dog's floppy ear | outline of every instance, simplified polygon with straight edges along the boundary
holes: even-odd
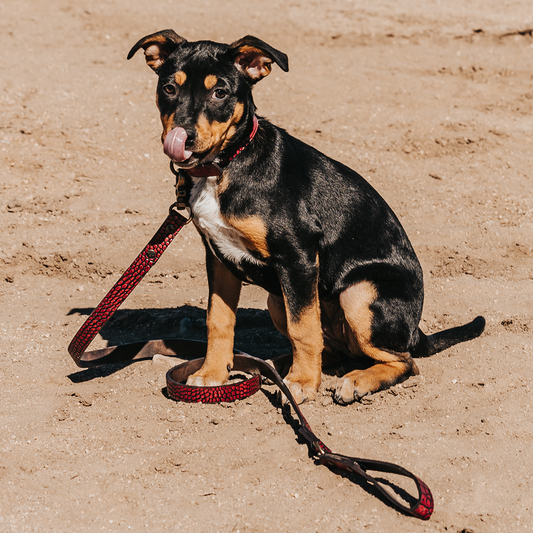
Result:
[[[263,41],[253,36],[247,36],[231,44],[228,51],[233,60],[238,70],[248,77],[252,83],[256,83],[271,72],[273,62],[277,63],[283,71],[288,72],[288,59],[287,55],[275,49]]]
[[[149,35],[144,37],[137,42],[130,51],[127,57],[129,61],[139,49],[143,47],[147,65],[158,73],[161,66],[166,59],[177,47],[180,43],[187,41],[170,29],[166,29]]]

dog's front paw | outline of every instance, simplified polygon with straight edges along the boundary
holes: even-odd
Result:
[[[205,372],[200,369],[199,371],[191,375],[187,380],[186,384],[188,385],[200,387],[210,387],[223,385],[227,381],[229,374],[228,372],[218,374]]]
[[[287,386],[296,403],[300,404],[306,401],[310,401],[315,400],[317,395],[318,389],[318,385],[315,385],[309,382],[302,384],[302,383],[285,378],[284,382]],[[281,397],[281,401],[282,405],[288,403],[288,400],[282,392]]]

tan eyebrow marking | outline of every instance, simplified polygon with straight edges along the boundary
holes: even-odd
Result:
[[[218,81],[217,77],[214,75],[209,75],[205,78],[204,83],[204,84],[207,90],[209,90],[213,88],[216,84]]]
[[[175,75],[175,80],[178,85],[181,86],[184,84],[187,78],[187,75],[182,71],[178,71]]]

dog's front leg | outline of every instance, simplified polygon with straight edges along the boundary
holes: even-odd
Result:
[[[209,301],[207,317],[208,339],[208,346],[205,361],[201,369],[187,379],[187,384],[198,386],[217,386],[222,384],[229,378],[229,372],[233,366],[234,331],[236,314],[241,287],[241,282],[217,259],[208,250],[206,259],[209,285]]]
[[[321,356],[323,348],[323,342],[318,291],[318,266],[313,264],[299,265],[299,268],[293,263],[286,268],[279,266],[278,273],[282,288],[286,313],[287,334],[291,343],[293,352],[293,363],[284,381],[288,386],[297,403],[315,399],[321,382]]]

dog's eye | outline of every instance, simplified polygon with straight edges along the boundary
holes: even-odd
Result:
[[[225,99],[228,95],[227,92],[222,89],[216,89],[213,93],[213,98],[217,100],[221,100]]]
[[[168,84],[164,86],[163,89],[166,93],[170,95],[174,95],[176,93],[176,89],[173,84]]]

